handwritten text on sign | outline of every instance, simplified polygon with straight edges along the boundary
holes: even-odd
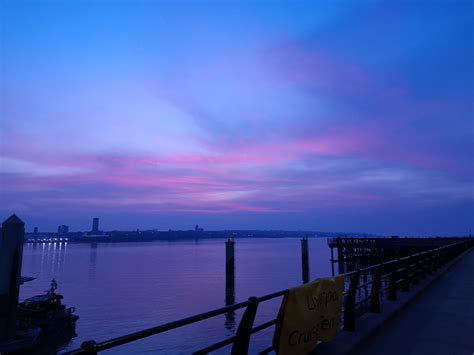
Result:
[[[293,289],[284,297],[280,310],[280,320],[276,327],[274,339],[274,344],[279,355],[292,354],[306,354],[314,349],[318,340],[325,341],[330,341],[336,336],[340,327],[340,314],[341,310],[344,286],[344,277],[340,276],[333,278],[319,279],[315,281]]]

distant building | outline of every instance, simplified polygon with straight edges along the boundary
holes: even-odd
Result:
[[[105,236],[107,235],[103,232],[99,230],[99,218],[95,217],[94,216],[92,223],[92,230],[86,233],[86,235],[91,236]]]
[[[34,234],[38,234],[38,227],[34,227]]]
[[[63,235],[69,233],[69,226],[65,225],[62,225],[58,226],[58,228],[57,233],[61,235]]]
[[[205,229],[198,227],[200,226],[196,224],[195,228],[195,232],[203,232],[204,230]]]
[[[93,218],[92,230],[91,233],[94,234],[99,234],[99,218],[95,217],[96,218]]]

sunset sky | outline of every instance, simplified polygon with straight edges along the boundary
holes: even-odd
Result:
[[[89,230],[92,217],[100,217],[102,229],[192,229],[197,222],[206,229],[302,229],[410,235],[442,235],[467,234],[474,225],[474,38],[474,4],[471,0],[383,1],[98,1],[29,1],[1,0],[0,218],[16,213],[26,222],[28,231],[37,226],[42,230],[55,230],[58,224],[68,224],[72,230]]]

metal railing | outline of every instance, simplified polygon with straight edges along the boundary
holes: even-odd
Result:
[[[344,331],[352,331],[356,330],[358,316],[366,312],[379,313],[381,309],[381,304],[384,297],[391,301],[397,300],[398,291],[408,291],[411,285],[418,284],[419,280],[423,279],[468,249],[474,246],[474,241],[470,239],[379,264],[343,274],[347,279],[348,288],[344,293],[344,306],[341,314]],[[93,354],[141,339],[155,335],[241,309],[245,309],[235,335],[196,351],[192,354],[206,354],[232,344],[231,355],[238,355],[247,354],[251,337],[253,334],[273,326],[279,321],[277,317],[254,327],[254,322],[258,307],[263,302],[280,297],[288,293],[290,289],[287,289],[259,297],[250,297],[247,301],[216,309],[189,317],[98,343],[94,341],[87,341],[82,343],[81,348],[67,352],[66,354]],[[267,354],[275,349],[272,345],[260,352],[260,354]],[[359,283],[362,275],[363,282]],[[364,296],[362,290],[366,290]]]

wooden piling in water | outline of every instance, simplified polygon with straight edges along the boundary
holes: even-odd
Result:
[[[227,307],[235,303],[235,257],[234,240],[229,238],[225,243],[226,245],[226,263],[225,298],[225,303]],[[235,311],[230,311],[225,314],[226,321],[225,322],[225,327],[229,330],[234,330],[235,324]]]
[[[234,304],[235,300],[235,253],[234,244],[235,244],[234,240],[229,238],[225,243],[226,245],[226,305]]]
[[[303,237],[301,240],[301,248],[302,268],[302,275],[303,283],[308,283],[309,281],[309,258],[308,245],[308,241],[307,237]]]
[[[234,240],[229,238],[225,243],[226,245],[226,275],[230,274],[234,274],[235,266],[235,261],[234,244]]]

